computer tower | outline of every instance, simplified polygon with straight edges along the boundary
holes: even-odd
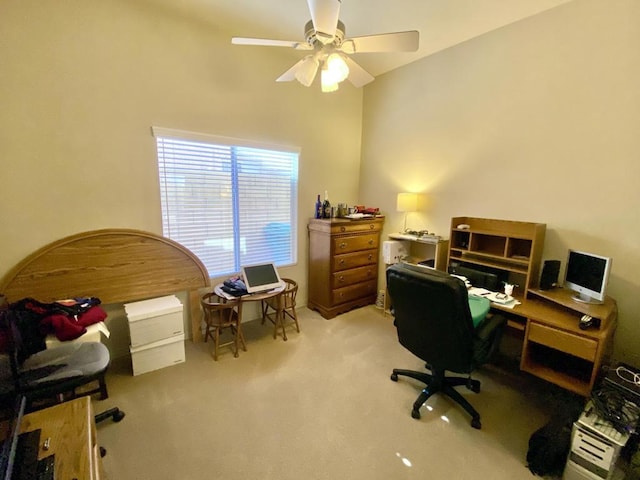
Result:
[[[590,401],[578,420],[574,424],[572,430],[571,447],[562,480],[612,480],[616,471],[615,467],[621,450],[629,439],[629,434],[617,431],[610,422],[598,416]]]
[[[388,241],[384,241],[382,247],[382,254],[384,263],[388,265],[398,263],[407,257],[408,253],[408,248],[404,241],[390,240]]]

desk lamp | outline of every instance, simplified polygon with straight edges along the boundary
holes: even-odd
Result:
[[[407,232],[406,223],[408,213],[417,211],[418,194],[414,193],[398,193],[397,198],[397,212],[405,212],[404,221],[404,227],[403,232]]]

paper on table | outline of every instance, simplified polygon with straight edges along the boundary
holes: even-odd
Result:
[[[481,296],[486,298],[493,303],[507,308],[512,308],[522,303],[513,297],[509,296],[505,299],[495,297],[501,292],[496,292],[488,290],[483,288],[477,287],[471,287],[468,291],[469,295]]]
[[[92,330],[96,330],[102,333],[108,338],[110,337],[110,332],[108,328],[106,326],[104,322],[100,322],[95,324],[94,324],[87,327],[87,331],[88,333],[94,331]]]
[[[484,288],[476,287],[472,287],[468,289],[468,294],[478,296],[487,296],[495,292],[493,292]]]
[[[497,296],[500,292],[492,292],[486,296],[491,302],[506,308],[512,308],[517,305],[521,303],[512,296],[507,296],[507,298],[498,298]]]

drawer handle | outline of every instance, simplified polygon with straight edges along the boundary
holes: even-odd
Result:
[[[371,254],[368,255],[368,260],[372,260],[373,259],[373,255]]]
[[[339,247],[342,249],[346,248],[347,244],[344,242],[342,242]]]
[[[370,224],[370,228],[372,231],[375,227],[375,225],[374,224]]]
[[[346,230],[347,229],[343,226],[340,228],[341,232],[345,232]]]
[[[369,245],[373,245],[374,243],[373,239],[370,239],[368,242]]]
[[[339,278],[339,282],[341,283],[344,282],[344,277],[342,274]]]
[[[340,265],[344,265],[345,264],[345,260],[344,259],[340,259],[339,263]]]

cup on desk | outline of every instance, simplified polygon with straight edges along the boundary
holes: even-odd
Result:
[[[509,296],[512,296],[513,292],[514,286],[513,284],[505,283],[504,288],[504,293]]]

